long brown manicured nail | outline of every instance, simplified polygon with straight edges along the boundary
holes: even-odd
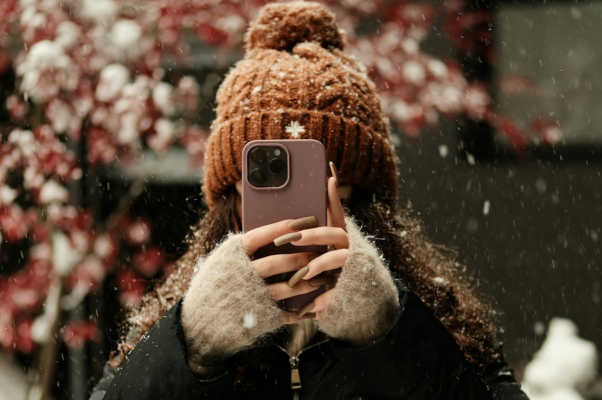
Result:
[[[288,284],[291,288],[297,284],[309,271],[309,266],[305,266],[299,270],[289,279]]]
[[[316,317],[316,313],[307,313],[300,317],[298,318],[302,320],[307,319],[314,319]]]
[[[300,232],[294,232],[292,233],[286,234],[279,237],[274,240],[273,242],[276,246],[280,246],[300,239],[302,238],[302,233]]]
[[[332,175],[335,179],[336,186],[338,189],[339,185],[339,175],[337,170],[333,162],[330,162],[329,164],[331,171]]]
[[[294,220],[288,223],[289,228],[294,229],[300,229],[312,227],[317,225],[317,221],[315,217],[313,216],[308,216],[310,217],[305,217]]]
[[[300,318],[308,312],[315,307],[315,304],[312,300],[312,302],[306,305],[299,310],[297,314],[297,317]]]
[[[324,285],[325,285],[330,282],[330,281],[329,277],[325,276],[318,276],[309,280],[310,285],[313,287],[318,287]]]

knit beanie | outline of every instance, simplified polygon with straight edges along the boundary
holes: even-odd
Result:
[[[389,139],[389,122],[382,112],[380,102],[373,83],[367,76],[364,66],[354,58],[344,53],[345,42],[343,33],[335,23],[334,15],[318,3],[299,1],[271,3],[261,9],[257,18],[250,26],[245,38],[246,48],[245,56],[228,74],[217,91],[217,115],[212,124],[206,154],[203,190],[209,207],[213,206],[229,187],[241,179],[243,148],[247,142],[260,139],[314,139],[324,143],[327,153],[327,161],[332,161],[338,169],[341,181],[354,184],[372,191],[380,201],[395,205],[397,197],[397,160]]]

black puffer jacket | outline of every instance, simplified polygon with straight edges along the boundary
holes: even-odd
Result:
[[[505,362],[490,366],[482,376],[475,373],[456,342],[427,306],[398,280],[400,307],[392,327],[385,336],[364,348],[350,348],[343,342],[318,334],[298,357],[290,358],[275,335],[272,345],[265,347],[271,366],[255,373],[253,391],[235,393],[233,388],[237,372],[237,365],[245,354],[239,354],[228,360],[226,369],[222,374],[209,380],[197,380],[188,369],[180,317],[181,300],[148,333],[130,354],[127,360],[117,373],[107,364],[103,378],[92,395],[91,400],[108,399],[296,399],[390,399],[425,400],[429,399],[476,400],[528,400]],[[301,382],[291,384],[291,376],[295,376],[297,367]]]

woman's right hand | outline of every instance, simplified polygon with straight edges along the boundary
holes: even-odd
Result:
[[[283,273],[294,272],[304,267],[318,255],[313,253],[304,252],[300,253],[271,255],[257,260],[253,260],[251,264],[259,276],[263,279]],[[242,238],[242,243],[250,258],[260,248],[271,243],[277,238],[283,235],[299,231],[295,224],[291,224],[294,220],[289,219],[254,229],[244,234]],[[311,285],[308,280],[302,280],[292,287],[289,286],[287,281],[275,283],[268,285],[269,290],[272,297],[276,302],[291,297],[308,293],[320,289]],[[293,324],[299,322],[299,319],[295,313],[284,312],[284,324]],[[304,224],[303,228],[314,226],[315,224]]]
[[[226,358],[254,344],[260,337],[276,330],[284,324],[291,324],[300,321],[296,314],[284,312],[278,307],[277,301],[319,289],[307,281],[300,282],[292,288],[285,282],[267,285],[264,279],[276,274],[298,270],[309,263],[311,253],[300,253],[289,255],[275,255],[252,261],[252,256],[259,248],[272,242],[280,236],[297,231],[310,225],[289,224],[294,220],[286,220],[255,229],[245,234],[231,234],[212,251],[197,261],[196,273],[192,278],[182,303],[181,320],[185,338],[189,365],[196,376],[208,376],[212,370],[218,370]]]

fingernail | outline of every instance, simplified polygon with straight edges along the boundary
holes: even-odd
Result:
[[[327,276],[326,276],[318,276],[309,280],[310,285],[313,287],[317,287],[328,284],[330,280]]]
[[[302,316],[298,318],[302,320],[307,319],[314,319],[316,317],[316,313],[307,313]]]
[[[312,227],[317,225],[317,221],[315,217],[313,216],[308,216],[310,217],[305,217],[297,219],[288,223],[289,228],[294,229],[300,229]]]
[[[291,288],[297,284],[309,271],[309,266],[305,266],[299,270],[289,279],[288,284]]]
[[[336,186],[338,189],[339,185],[339,175],[337,170],[333,162],[330,162],[329,164],[331,171],[332,175],[335,179]]]
[[[274,240],[273,242],[276,246],[280,246],[300,239],[302,238],[302,233],[300,232],[294,232],[292,233],[286,234],[279,237]]]
[[[312,300],[312,302],[306,305],[299,310],[297,314],[297,317],[300,318],[308,312],[315,307],[315,304]]]

